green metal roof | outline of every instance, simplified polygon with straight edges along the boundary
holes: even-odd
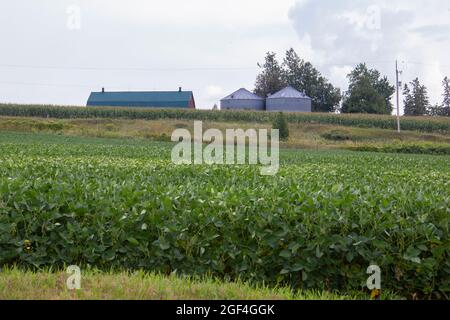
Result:
[[[177,107],[188,108],[190,103],[193,98],[193,91],[155,91],[153,92],[92,92],[87,102],[87,106],[108,106],[141,107]]]

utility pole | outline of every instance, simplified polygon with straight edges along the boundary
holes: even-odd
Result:
[[[400,85],[399,80],[399,75],[400,71],[398,69],[398,62],[396,59],[396,91],[397,109],[397,130],[399,134],[401,132],[400,119],[400,110],[399,93],[399,89]]]

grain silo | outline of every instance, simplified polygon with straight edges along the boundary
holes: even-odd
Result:
[[[289,86],[274,94],[269,96],[266,100],[266,110],[269,111],[297,112],[311,112],[311,107],[312,103],[311,98],[293,88]]]
[[[261,111],[265,109],[265,100],[257,95],[252,93],[244,88],[242,88],[221,100],[221,110],[261,110]]]

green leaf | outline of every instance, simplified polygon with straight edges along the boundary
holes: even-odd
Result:
[[[317,245],[316,250],[316,256],[317,258],[321,258],[324,254]]]
[[[304,271],[302,271],[302,280],[305,281],[308,279],[308,274]]]
[[[279,255],[284,258],[291,258],[292,254],[291,256],[291,251],[289,250],[283,250]]]
[[[291,272],[287,269],[282,269],[280,272],[281,275],[287,274]]]
[[[137,245],[135,246],[139,245],[139,241],[132,237],[131,237],[127,239],[127,241],[134,245]]]
[[[297,272],[304,269],[306,267],[301,263],[297,263],[293,265],[291,269],[292,271]]]
[[[162,250],[164,251],[169,249],[170,247],[170,243],[164,240],[160,240],[159,243],[159,245],[161,249]]]

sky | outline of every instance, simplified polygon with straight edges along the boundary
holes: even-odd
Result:
[[[359,0],[221,0],[126,0],[17,0],[0,2],[0,102],[75,105],[84,106],[91,91],[100,91],[103,86],[107,91],[176,90],[181,86],[185,90],[193,90],[198,108],[211,109],[221,98],[242,87],[253,90],[259,62],[263,62],[266,51],[275,51],[281,61],[285,51],[292,47],[306,60],[310,61],[336,86],[345,91],[348,85],[346,76],[357,63],[364,62],[377,69],[395,84],[395,59],[403,72],[400,79],[404,84],[417,77],[428,87],[431,103],[442,101],[442,79],[450,74],[450,2],[446,0],[379,0],[375,1]]]

